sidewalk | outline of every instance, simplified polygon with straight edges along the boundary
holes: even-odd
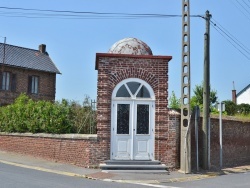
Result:
[[[2,163],[21,167],[26,168],[48,172],[69,176],[74,176],[91,179],[99,179],[105,181],[111,181],[132,183],[155,184],[174,182],[179,182],[196,180],[215,177],[221,175],[232,173],[240,173],[250,171],[250,166],[244,166],[232,168],[223,169],[222,171],[208,172],[185,174],[176,171],[171,172],[163,171],[130,171],[117,171],[119,170],[111,171],[103,171],[99,169],[90,169],[79,167],[72,165],[54,162],[49,161],[42,159],[24,155],[19,154],[0,151],[0,163]]]

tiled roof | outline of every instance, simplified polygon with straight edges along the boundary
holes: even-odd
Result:
[[[60,72],[47,53],[42,53],[38,50],[30,49],[17,46],[9,45],[10,44],[5,44],[5,60],[4,64],[9,66],[13,66],[23,68],[36,70],[54,73],[60,74]],[[4,44],[0,42],[0,64],[4,63],[3,62],[4,50]]]

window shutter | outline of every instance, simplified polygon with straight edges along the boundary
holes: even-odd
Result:
[[[28,93],[31,93],[32,85],[32,76],[28,76]]]
[[[11,87],[11,91],[14,92],[16,91],[16,74],[12,74]]]

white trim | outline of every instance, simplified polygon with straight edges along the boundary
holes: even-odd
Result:
[[[155,103],[155,96],[154,92],[152,88],[148,83],[143,80],[136,78],[129,78],[124,80],[117,84],[112,93],[111,112],[111,133],[110,158],[115,160],[116,142],[117,137],[116,132],[116,120],[117,116],[116,112],[117,104],[130,104],[130,115],[131,119],[130,126],[130,131],[128,137],[130,134],[130,142],[129,140],[130,146],[130,159],[134,160],[134,145],[135,137],[143,137],[143,135],[136,135],[131,128],[135,128],[134,126],[135,122],[135,110],[136,105],[141,104],[148,104],[150,108],[149,109],[149,123],[150,121],[149,130],[149,145],[150,159],[154,161],[155,134],[155,107],[154,109]],[[123,86],[124,84],[126,88],[131,96],[132,97],[116,97],[116,95],[121,86]],[[137,98],[135,97],[143,86],[147,89],[150,95],[150,98]],[[131,92],[127,84],[129,82],[138,82],[140,85],[134,95]]]
[[[140,83],[145,86],[148,90],[150,94],[150,98],[144,98],[141,100],[155,100],[155,95],[153,90],[151,86],[145,81],[138,78],[130,78],[126,79],[117,84],[112,93],[112,100],[117,99],[118,99],[118,97],[116,97],[116,94],[119,88],[123,85],[125,85],[126,89],[127,87],[126,83],[129,82],[136,82]],[[131,100],[131,98],[119,97],[119,101],[120,100],[122,99]],[[141,85],[140,88],[142,87]],[[138,100],[140,99],[135,99]]]

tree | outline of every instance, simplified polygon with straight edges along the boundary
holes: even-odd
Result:
[[[193,91],[194,92],[194,96],[191,99],[191,109],[193,109],[197,104],[202,110],[203,104],[203,83],[200,85],[196,85]],[[211,90],[210,93],[210,108],[212,108],[212,106],[216,103],[218,98],[217,95],[217,91],[213,90]]]
[[[169,108],[177,110],[179,110],[181,105],[180,103],[180,99],[177,98],[173,90],[172,93],[169,99]]]

